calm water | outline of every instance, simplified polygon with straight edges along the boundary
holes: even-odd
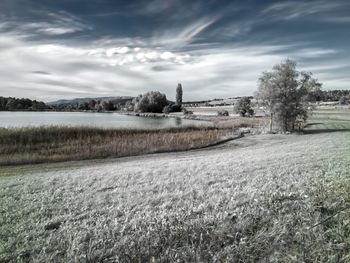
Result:
[[[108,128],[135,129],[151,129],[186,126],[209,126],[208,122],[181,119],[179,118],[156,118],[131,116],[114,113],[96,113],[74,112],[0,112],[0,127],[4,127],[8,128],[13,127],[42,126],[56,125],[81,126],[88,126]]]

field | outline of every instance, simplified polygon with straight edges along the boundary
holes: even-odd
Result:
[[[234,113],[234,109],[233,105],[227,105],[225,106],[206,106],[190,107],[186,107],[186,109],[193,112],[193,114],[200,116],[215,116],[217,115],[219,111],[228,111],[231,117],[232,116],[239,116],[238,114]],[[264,116],[264,114],[262,110],[255,108],[255,115],[258,116]]]
[[[335,108],[325,109],[319,108],[314,110],[310,117],[308,121],[309,124],[306,130],[310,133],[313,132],[323,132],[346,131],[350,131],[350,109],[339,109]]]
[[[0,262],[258,262],[350,262],[350,256],[350,145],[350,133],[333,124],[333,132],[311,132],[304,135],[261,135],[251,136],[209,149],[121,158],[102,163],[90,162],[79,167],[67,162],[67,167],[52,168],[47,171],[37,171],[0,176]],[[310,127],[315,131],[320,121]],[[318,119],[315,114],[310,122]]]
[[[199,115],[217,115],[218,111],[223,111],[227,110],[230,114],[231,115],[233,115],[233,107],[232,105],[228,105],[226,106],[217,106],[213,107],[209,106],[191,107],[187,107],[186,109],[193,112],[194,114]]]

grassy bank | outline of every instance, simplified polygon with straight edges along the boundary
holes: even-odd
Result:
[[[128,156],[135,155],[158,152],[184,150],[207,145],[217,141],[226,136],[232,134],[232,128],[197,128],[193,127],[165,129],[159,130],[124,130],[102,129],[87,127],[40,127],[36,128],[0,129],[0,165],[12,165],[77,160],[99,158]]]

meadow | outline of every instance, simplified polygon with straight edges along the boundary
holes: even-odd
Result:
[[[338,108],[332,107],[334,108],[316,108],[312,113],[308,121],[308,126],[306,132],[310,133],[313,132],[323,132],[346,131],[350,131],[350,109],[346,108]]]
[[[193,112],[194,114],[199,115],[217,115],[218,111],[223,111],[227,110],[232,116],[233,112],[233,107],[232,105],[229,105],[225,106],[214,106],[216,107],[207,106],[191,107],[187,107],[186,109]]]
[[[348,262],[350,258],[350,131],[340,131],[334,123],[335,132],[322,132],[299,135],[258,135],[250,136],[208,149],[120,158],[103,163],[88,163],[81,167],[73,167],[69,165],[43,172],[35,171],[0,177],[0,262]]]

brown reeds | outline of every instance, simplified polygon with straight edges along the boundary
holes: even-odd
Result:
[[[126,130],[104,129],[89,127],[63,127],[54,126],[50,127],[23,128],[9,129],[0,129],[0,165],[13,165],[63,161],[128,156],[150,153],[183,150],[204,146],[214,143],[224,136],[232,133],[232,128],[228,129],[187,127],[156,130]]]

